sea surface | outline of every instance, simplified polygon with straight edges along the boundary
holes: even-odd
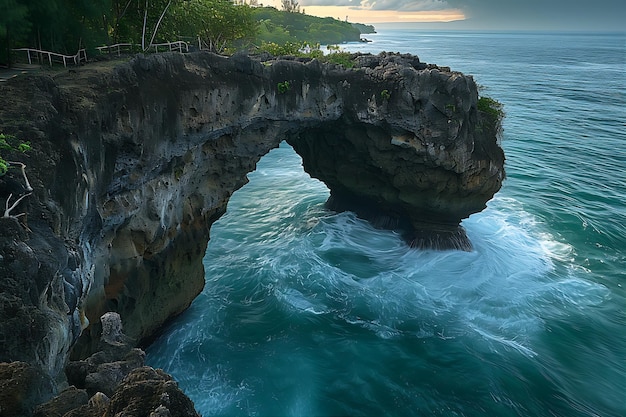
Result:
[[[396,233],[376,229],[349,213],[334,214],[323,207],[329,193],[324,185],[304,174],[299,156],[285,143],[265,156],[249,176],[250,182],[232,196],[227,212],[213,227],[205,260],[206,288],[187,311],[176,319],[148,350],[147,363],[170,371],[204,416],[626,416],[626,34],[429,32],[405,30],[383,30],[367,37],[373,42],[343,45],[345,50],[366,52],[393,51],[417,54],[422,60],[473,75],[485,94],[502,102],[506,113],[503,138],[508,179],[486,210],[462,221],[475,248],[472,252],[417,250],[408,248]]]

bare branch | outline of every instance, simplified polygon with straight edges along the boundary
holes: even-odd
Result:
[[[123,18],[126,12],[132,1],[133,0],[129,0],[120,16],[117,19],[118,22]]]
[[[149,43],[148,48],[152,45],[157,32],[160,25],[172,1],[170,0],[164,9],[161,15],[156,24],[150,40],[150,45]]]
[[[11,211],[16,208],[23,199],[31,195],[33,193],[28,193],[23,195],[20,197],[9,207],[10,201],[13,195],[12,192],[7,199],[6,202],[5,207],[5,211],[3,217],[4,218],[17,218],[21,216],[25,215],[25,213],[23,213],[16,215],[11,215]]]
[[[18,162],[6,161],[9,165],[15,165],[20,167],[25,183],[25,187],[27,192],[31,192],[34,190],[33,189],[30,184],[25,172],[26,165],[22,162]]]
[[[147,21],[148,5],[148,0],[146,0],[145,3],[145,7],[143,23],[142,40],[142,50],[144,51],[146,50],[145,45],[145,37]]]

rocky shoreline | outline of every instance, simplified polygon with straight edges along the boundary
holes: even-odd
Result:
[[[47,391],[51,392],[50,388],[41,385],[46,378],[40,376],[32,366],[23,362],[0,363],[0,416],[16,416],[31,415],[35,417],[110,417],[122,415],[131,416],[172,417],[199,417],[192,402],[178,387],[172,377],[164,372],[144,365],[145,353],[140,349],[134,348],[132,342],[123,334],[120,316],[116,313],[107,313],[101,317],[102,331],[96,352],[84,360],[70,361],[67,365],[65,371],[68,386],[47,402],[38,405],[37,394]],[[28,399],[23,398],[25,393],[29,394]]]
[[[328,205],[332,210],[351,210],[381,227],[400,229],[413,246],[472,250],[459,221],[485,207],[504,180],[504,155],[497,139],[498,120],[478,109],[478,90],[472,77],[401,54],[353,55],[353,69],[308,59],[236,56],[228,58],[207,53],[138,55],[127,62],[87,66],[69,71],[18,77],[0,85],[5,106],[0,109],[0,131],[30,143],[31,150],[24,154],[1,154],[25,165],[32,193],[22,199],[0,222],[0,415],[114,415],[136,401],[132,395],[149,385],[151,402],[141,405],[143,412],[126,411],[126,415],[196,415],[192,405],[180,399],[170,376],[143,366],[143,353],[134,347],[151,338],[165,322],[184,311],[204,287],[203,259],[213,222],[224,213],[231,194],[245,184],[259,159],[285,139],[303,158],[305,170],[326,183],[332,192]],[[0,198],[7,208],[28,190],[18,169],[10,169],[0,180]],[[127,337],[111,339],[104,316],[118,313]],[[80,404],[71,411],[40,411],[53,404]],[[41,405],[60,393],[60,399]]]

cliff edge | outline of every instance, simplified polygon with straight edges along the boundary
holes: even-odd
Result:
[[[165,321],[185,310],[204,286],[203,260],[213,222],[224,213],[231,194],[245,184],[259,159],[285,139],[302,156],[305,170],[326,183],[331,192],[329,209],[351,210],[383,227],[398,228],[415,247],[471,249],[471,245],[459,224],[462,219],[483,209],[504,180],[504,155],[496,137],[499,120],[479,110],[477,86],[470,76],[420,62],[417,57],[397,54],[353,55],[353,69],[312,60],[282,59],[253,59],[243,54],[228,58],[207,53],[137,56],[125,63],[104,63],[56,73],[18,77],[0,85],[0,131],[30,142],[31,150],[25,154],[3,154],[4,158],[24,163],[32,191],[0,223],[0,363],[27,363],[37,381],[37,391],[29,394],[33,404],[45,399],[67,383],[65,371],[69,359],[84,359],[96,351],[101,330],[100,317],[107,312],[119,312],[126,333],[136,344],[152,337]],[[10,169],[0,180],[0,203],[8,207],[28,190],[18,169]]]

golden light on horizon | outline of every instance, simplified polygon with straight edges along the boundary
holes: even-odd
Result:
[[[402,12],[391,10],[382,10],[360,9],[347,6],[304,6],[303,8],[306,14],[321,17],[331,17],[341,20],[347,20],[353,23],[362,23],[366,24],[396,22],[448,22],[461,20],[465,20],[466,17],[461,10],[453,9],[430,11]]]
[[[448,22],[461,20],[465,20],[465,15],[459,10],[443,10],[445,11],[429,12],[418,12],[399,14],[398,12],[398,19],[408,20],[415,22]]]

